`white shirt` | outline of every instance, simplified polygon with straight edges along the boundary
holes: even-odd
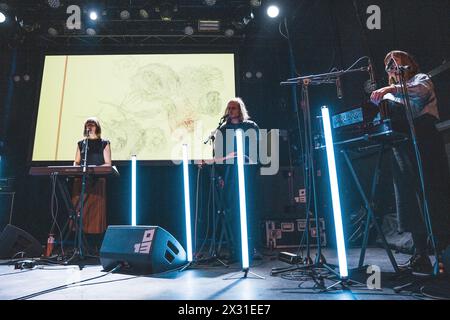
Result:
[[[407,88],[414,119],[428,113],[439,119],[439,114],[437,105],[437,101],[434,89],[434,85],[428,75],[421,73],[417,74],[407,81]],[[402,90],[400,85],[395,85],[397,92],[393,94],[386,94],[383,99],[391,100],[397,103],[403,104],[403,97]]]

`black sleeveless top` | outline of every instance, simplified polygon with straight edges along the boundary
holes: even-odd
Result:
[[[106,146],[110,143],[108,140],[98,139],[88,139],[87,161],[87,165],[103,165],[105,162],[103,152]],[[84,157],[84,144],[85,140],[78,141],[78,147],[80,151],[81,157],[81,164],[83,163]]]

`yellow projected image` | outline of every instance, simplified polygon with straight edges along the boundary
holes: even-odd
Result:
[[[47,56],[45,60],[32,161],[66,161],[74,159],[77,141],[83,138],[83,125],[86,118],[93,116],[98,118],[102,126],[102,138],[111,141],[112,156],[113,160],[130,160],[132,154],[136,154],[139,160],[181,160],[182,144],[187,143],[189,147],[189,155],[191,159],[211,159],[211,146],[202,143],[217,126],[219,120],[223,113],[227,100],[235,96],[234,54],[168,54],[166,55],[114,55],[68,56]]]

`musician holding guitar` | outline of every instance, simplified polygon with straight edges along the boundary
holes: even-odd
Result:
[[[101,244],[101,238],[107,226],[106,219],[106,178],[102,177],[88,176],[83,213],[83,232],[91,236],[95,246]],[[87,143],[87,155],[86,159],[87,165],[106,166],[111,166],[111,151],[110,142],[101,138],[101,125],[97,118],[92,117],[86,120],[84,126],[84,139],[78,142],[74,164],[74,166],[82,165],[85,158],[84,149],[84,144]],[[79,201],[81,190],[81,178],[75,179],[72,195],[72,202],[76,208],[78,213],[80,205]]]
[[[398,69],[403,68],[415,127],[417,143],[422,161],[426,193],[427,195],[433,232],[437,239],[438,252],[442,251],[450,243],[450,177],[443,139],[435,126],[439,119],[438,106],[433,84],[429,76],[419,72],[419,66],[412,55],[403,51],[391,51],[386,56],[384,61],[389,79],[389,86],[374,91],[371,95],[371,101],[378,105],[382,100],[394,102],[398,109],[403,107],[403,94],[401,89]],[[400,266],[421,273],[429,273],[433,270],[428,254],[428,238],[424,220],[419,203],[420,193],[417,164],[412,142],[408,142],[393,147],[393,178],[399,227],[400,231],[408,231],[412,233],[415,249],[415,253],[408,262]],[[409,128],[404,116],[404,127]]]

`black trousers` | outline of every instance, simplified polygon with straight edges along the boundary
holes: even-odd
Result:
[[[437,120],[434,116],[426,114],[414,120],[417,143],[422,162],[425,187],[433,232],[437,239],[438,251],[443,250],[450,242],[450,176],[443,138],[435,126]],[[425,253],[427,249],[427,232],[422,207],[423,203],[415,151],[411,139],[393,148],[393,178],[396,203],[400,231],[408,231],[412,234],[417,253]],[[409,132],[406,118],[403,118],[402,126],[405,132]]]

